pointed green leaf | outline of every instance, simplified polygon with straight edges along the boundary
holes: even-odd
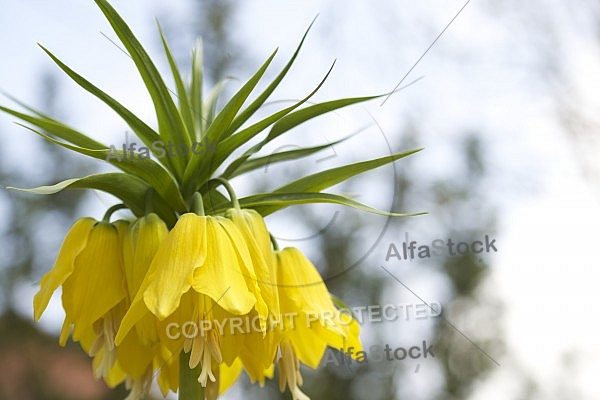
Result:
[[[297,48],[288,62],[283,69],[267,88],[244,110],[236,117],[229,128],[225,137],[229,136],[245,123],[264,103],[277,87],[286,75],[297,57],[308,34],[316,19],[315,17],[304,34]]]
[[[278,121],[272,128],[264,142],[264,144],[269,142],[295,127],[311,119],[326,113],[351,105],[363,102],[382,97],[383,95],[371,96],[339,99],[316,104],[304,108],[290,114]]]
[[[225,85],[229,80],[232,80],[232,78],[224,78],[217,83],[209,93],[203,106],[202,123],[203,128],[202,131],[202,136],[204,136],[207,128],[213,123],[216,114],[217,103]]]
[[[179,104],[179,108],[183,121],[187,128],[187,133],[192,144],[195,140],[195,132],[194,123],[192,115],[193,110],[190,104],[190,100],[182,78],[173,56],[170,50],[161,28],[157,20],[157,25],[165,54],[169,63],[176,87]]]
[[[28,111],[34,114],[43,119],[52,120],[52,118],[46,114],[40,111],[14,97],[4,91],[0,89],[0,93],[8,98],[12,101]]]
[[[117,101],[70,68],[43,46],[39,45],[56,64],[70,77],[79,85],[84,89],[95,96],[102,101],[117,113],[131,128],[134,132],[150,150],[153,150],[152,144],[161,140],[160,136],[150,127]],[[159,158],[167,168],[169,167],[168,158]]]
[[[73,151],[98,159],[106,161],[125,172],[134,175],[148,184],[161,196],[166,200],[173,210],[181,213],[186,211],[186,207],[182,197],[173,179],[166,170],[157,163],[150,159],[146,158],[138,158],[139,154],[132,159],[127,153],[121,150],[105,148],[103,149],[91,149],[75,146],[55,139],[41,132],[24,125],[18,124],[39,135],[45,139],[53,143]]]
[[[309,156],[323,150],[338,144],[352,137],[354,135],[350,135],[335,142],[317,146],[269,154],[269,155],[252,159],[248,159],[236,168],[232,165],[223,173],[222,177],[226,179],[230,179],[236,176],[264,167],[266,168],[271,165],[281,162],[293,160]]]
[[[160,135],[166,143],[170,140],[177,144],[184,143],[191,147],[185,127],[168,89],[154,64],[127,24],[106,0],[94,0],[104,14],[132,58],[147,88],[155,107]],[[168,154],[176,168],[175,174],[180,177],[184,169],[186,158],[177,156],[172,157]]]
[[[192,65],[192,79],[189,96],[192,109],[192,114],[194,125],[194,140],[199,141],[204,131],[203,104],[203,51],[201,38],[200,37],[197,41],[196,47],[193,52]]]
[[[211,159],[212,165],[208,166],[208,174],[212,175],[225,160],[238,148],[242,146],[271,125],[275,123],[310,99],[321,87],[327,79],[333,68],[333,64],[327,73],[317,86],[305,97],[291,106],[277,112],[268,117],[257,122],[249,127],[244,129],[236,134],[227,138],[220,143],[218,153]],[[262,141],[249,149],[241,156],[230,164],[228,169],[235,170],[251,156],[261,150],[266,142]]]
[[[257,84],[278,51],[276,49],[260,68],[242,87],[229,101],[218,114],[208,127],[204,135],[210,143],[218,143],[230,125],[233,119]],[[213,155],[211,154],[206,157],[193,157],[188,164],[184,177],[184,182],[189,192],[194,192],[195,182],[202,176],[202,171],[198,168],[203,160],[208,157],[209,161],[205,164],[210,164],[210,160]]]
[[[206,135],[209,139],[215,142],[219,142],[223,138],[236,115],[241,108],[264,74],[264,73],[274,58],[278,50],[277,48],[267,59],[254,75],[243,85],[241,89],[236,92],[215,118],[207,130]]]
[[[253,208],[263,216],[266,216],[274,212],[286,207],[299,204],[328,203],[337,204],[376,214],[386,216],[392,216],[396,217],[421,215],[426,213],[401,214],[383,211],[364,204],[345,196],[337,194],[309,192],[292,192],[284,193],[272,192],[274,193],[258,194],[239,199],[240,206],[243,208]],[[218,208],[215,212],[222,212],[229,208],[231,204],[227,203]]]
[[[6,107],[0,106],[0,110],[12,115],[22,120],[30,123],[62,139],[78,146],[85,147],[92,149],[99,149],[106,148],[105,145],[92,139],[86,135],[74,129],[47,116],[39,117],[28,115]],[[44,114],[36,112],[39,116]]]
[[[318,192],[342,182],[350,178],[362,173],[384,165],[416,153],[422,150],[421,148],[366,161],[359,162],[323,171],[310,175],[306,176],[276,189],[274,192],[284,193],[291,192]]]
[[[42,186],[30,189],[11,187],[6,188],[25,192],[45,195],[57,193],[65,189],[97,189],[108,193],[120,199],[136,216],[140,217],[145,214],[146,194],[150,188],[150,186],[137,177],[123,173],[107,173],[92,175],[82,178],[69,179],[51,186]],[[152,199],[153,210],[170,226],[174,225],[176,221],[176,216],[161,197],[154,195]]]

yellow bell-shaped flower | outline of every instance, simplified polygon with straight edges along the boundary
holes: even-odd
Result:
[[[154,365],[163,360],[163,353],[172,354],[159,343],[158,327],[156,319],[150,314],[140,320],[136,325],[136,329],[130,331],[117,349],[117,360],[120,368],[127,374],[126,381],[126,387],[131,390],[127,400],[133,400],[148,394],[153,376]],[[169,232],[165,223],[154,212],[135,221],[127,231],[123,239],[123,251],[125,278],[127,286],[126,308],[124,315],[137,293],[146,275],[152,261],[160,245],[165,239]],[[168,388],[161,386],[161,390],[166,394]]]
[[[62,303],[65,313],[65,317],[60,337],[60,344],[65,345],[70,333],[74,341],[79,341],[83,349],[93,357],[96,374],[105,378],[109,384],[117,384],[124,379],[124,375],[114,367],[116,356],[116,349],[114,339],[120,320],[125,311],[122,304],[127,294],[124,279],[122,256],[122,236],[128,225],[127,221],[118,221],[113,224],[103,221],[99,222],[91,218],[82,218],[75,222],[65,238],[54,266],[41,280],[40,289],[34,298],[34,317],[36,321],[40,318],[55,290],[62,285]]]
[[[252,263],[261,295],[265,302],[268,310],[266,316],[255,313],[250,315],[250,319],[258,318],[261,329],[250,329],[244,338],[244,343],[240,352],[240,358],[251,380],[264,384],[265,375],[264,371],[272,366],[276,355],[279,338],[277,326],[282,324],[275,270],[273,260],[270,235],[262,216],[254,210],[232,208],[225,213],[226,217],[232,220],[241,233],[250,253]]]
[[[339,311],[335,306],[327,289],[320,275],[312,263],[297,248],[287,248],[274,251],[274,260],[277,276],[281,313],[295,315],[295,319],[284,319],[284,327],[279,345],[280,356],[278,361],[280,390],[284,391],[287,384],[294,400],[309,399],[301,391],[302,379],[299,369],[300,362],[314,369],[317,368],[328,346],[344,350],[351,346],[360,351],[362,347],[358,338],[359,326],[357,322]]]
[[[34,317],[36,321],[40,318],[55,290],[62,285],[62,303],[66,314],[59,342],[64,346],[73,326],[72,336],[74,340],[85,340],[89,345],[89,333],[93,331],[93,325],[126,297],[126,290],[123,277],[122,250],[119,234],[116,226],[107,222],[99,222],[91,218],[82,218],[75,222],[65,238],[54,266],[41,280],[39,292],[34,296]]]
[[[232,222],[222,217],[200,216],[189,212],[181,216],[176,224],[159,247],[132,303],[120,326],[115,342],[120,345],[132,328],[149,315],[153,315],[164,329],[159,329],[161,343],[175,355],[182,350],[191,352],[190,369],[201,363],[202,370],[198,379],[204,386],[216,380],[215,373],[220,363],[233,364],[237,356],[234,348],[242,343],[232,336],[222,333],[217,323],[233,316],[247,315],[258,304],[265,308],[251,263],[251,258],[238,230]],[[198,329],[194,336],[185,331],[186,326],[208,329]],[[174,327],[175,332],[167,332],[169,327]]]

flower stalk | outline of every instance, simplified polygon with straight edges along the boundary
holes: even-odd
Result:
[[[221,177],[211,179],[208,183],[209,186],[213,182],[221,184],[226,190],[228,194],[233,207],[233,208],[238,209],[242,208],[241,207],[234,189],[228,180]]]
[[[103,222],[110,222],[110,219],[115,212],[124,209],[128,207],[124,204],[117,204],[115,205],[110,207],[105,213],[103,217]]]
[[[179,368],[179,387],[178,400],[205,400],[205,389],[198,381],[198,376],[200,375],[201,365],[198,365],[193,369],[189,367],[190,353],[183,353],[180,355]]]
[[[193,196],[192,199],[192,212],[200,216],[204,216],[205,212],[203,200],[201,194],[196,192]]]

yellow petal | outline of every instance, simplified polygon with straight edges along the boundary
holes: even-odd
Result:
[[[190,289],[193,271],[204,264],[207,256],[207,242],[206,238],[207,224],[207,217],[197,215],[192,213],[182,215],[173,229],[168,235],[156,253],[149,270],[140,289],[143,293],[143,299],[149,310],[161,320],[173,313],[179,304],[181,296]]]
[[[112,223],[112,225],[117,229],[119,236],[120,242],[122,243],[125,236],[126,235],[131,224],[129,221],[125,220],[118,220]]]
[[[289,341],[296,352],[299,360],[308,366],[314,369],[318,367],[329,343],[334,342],[340,337],[336,336],[332,336],[331,332],[324,329],[311,329],[306,326],[303,321],[299,321],[294,330],[288,331],[285,340]],[[323,334],[328,334],[329,338],[324,338]]]
[[[123,273],[121,250],[122,248],[117,229],[109,223],[98,222],[90,232],[87,244],[75,259],[73,271],[70,277],[64,282],[62,300],[66,315],[74,322],[73,338],[77,340],[92,324],[125,298],[126,294]]]
[[[173,354],[163,347],[161,352],[155,359],[155,363],[154,365],[155,369],[161,369],[157,380],[163,396],[166,396],[169,390],[177,392],[179,385],[179,353]]]
[[[279,316],[280,314],[278,293],[276,281],[276,276],[274,267],[269,233],[262,217],[255,210],[245,209],[230,209],[225,214],[227,218],[231,219],[234,224],[238,229],[242,236],[250,255],[262,297],[268,308],[271,315]]]
[[[333,347],[337,349],[343,348],[342,349],[346,350],[352,346],[354,350],[353,354],[355,357],[357,352],[362,350],[362,344],[359,337],[360,331],[360,326],[358,322],[347,315],[342,314],[343,323],[347,328],[347,334],[345,338],[339,337],[337,341],[329,344],[332,348]]]
[[[130,332],[123,341],[117,348],[117,361],[125,373],[132,378],[139,378],[146,372],[147,368],[152,366],[152,362],[154,357],[154,350],[143,345],[137,338],[135,331],[130,331]]]
[[[220,364],[220,373],[219,390],[219,394],[221,394],[228,390],[238,379],[242,371],[243,366],[242,362],[238,359],[236,359],[231,366],[228,366],[224,363]]]
[[[279,286],[279,295],[282,313],[294,313],[297,317],[293,328],[286,326],[282,341],[290,343],[301,362],[313,368],[318,367],[328,345],[336,349],[353,347],[358,351],[362,348],[358,336],[360,329],[358,323],[349,316],[341,314],[334,305],[330,295],[317,270],[299,250],[292,248],[287,248],[281,251],[274,252],[274,256]]]
[[[262,296],[262,291],[259,285],[255,271],[257,264],[264,261],[262,255],[258,259],[251,256],[247,244],[250,244],[232,221],[224,218],[216,218],[228,236],[233,246],[238,257],[238,264],[242,274],[249,289],[256,298],[255,308],[258,314],[264,318],[260,321],[266,320],[269,310]],[[266,324],[263,322],[262,331],[266,331]],[[261,269],[266,267],[257,267]]]
[[[165,223],[155,214],[152,213],[141,218],[131,227],[126,238],[131,256],[130,264],[126,270],[127,281],[130,297],[134,298],[146,275],[153,259],[161,244],[166,238],[169,232]]]
[[[198,324],[194,319],[194,310],[195,312],[194,298],[199,295],[192,290],[188,290],[181,298],[180,304],[176,311],[164,320],[157,323],[159,339],[161,344],[171,353],[179,353],[183,348],[183,343],[186,339],[185,335],[191,335],[191,333],[186,333],[190,329],[189,324]]]
[[[245,320],[248,316],[247,315],[243,316],[235,315],[228,312],[211,300],[210,303],[213,303],[212,309],[209,314],[209,316],[212,321],[216,331],[220,334],[221,350],[221,357],[223,362],[228,365],[231,365],[239,355],[245,340],[246,334],[246,324]],[[235,321],[241,321],[243,325],[239,328],[244,332],[240,332],[238,328],[233,328],[231,324]],[[251,314],[255,314],[257,313],[253,310]]]
[[[326,315],[334,316],[339,314],[333,302],[329,292],[317,270],[309,260],[296,248],[286,248],[275,252],[275,259],[281,308],[282,313],[299,312],[316,317],[322,326],[327,326],[333,331],[345,336],[345,330],[338,324],[332,323],[326,319]]]
[[[115,339],[115,343],[118,347],[125,338],[134,326],[141,320],[150,315],[151,315],[142,298],[142,292],[138,292],[138,294],[131,304],[127,312],[123,318],[119,326]]]
[[[217,219],[212,217],[207,217],[206,224],[206,258],[205,263],[194,271],[192,288],[197,292],[204,294],[210,297],[224,309],[232,314],[239,315],[247,314],[252,308],[256,302],[256,298],[249,290],[244,279],[234,247],[225,231]]]
[[[281,339],[278,331],[273,329],[268,330],[265,336],[253,329],[244,335],[245,340],[239,356],[243,363],[246,371],[252,382],[258,381],[263,386],[266,377],[265,372],[273,365],[277,352],[277,348]]]
[[[87,243],[89,234],[96,221],[91,218],[83,218],[76,221],[70,229],[64,240],[53,268],[42,278],[39,291],[34,298],[34,317],[37,322],[46,308],[51,297],[54,292],[73,272],[75,258],[85,247]]]
[[[260,214],[254,210],[250,209],[229,209],[225,214],[227,218],[231,219],[242,232],[245,237],[252,238],[261,252],[264,259],[268,261],[271,257],[271,247],[270,236],[264,220]]]

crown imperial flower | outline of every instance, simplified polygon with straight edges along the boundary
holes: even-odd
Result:
[[[28,123],[28,129],[53,144],[107,163],[120,170],[71,179],[49,186],[16,190],[47,195],[70,189],[95,189],[114,195],[121,203],[109,208],[101,222],[89,217],[78,219],[67,233],[53,267],[44,276],[34,300],[34,318],[39,320],[55,291],[62,286],[62,305],[66,313],[59,340],[63,346],[70,335],[93,359],[94,371],[111,386],[124,382],[130,392],[127,400],[140,399],[148,393],[155,377],[164,396],[170,391],[178,392],[180,399],[215,399],[233,384],[243,370],[262,386],[278,367],[281,391],[288,387],[294,400],[304,400],[300,363],[316,369],[327,347],[360,349],[359,326],[351,317],[339,313],[318,271],[297,248],[279,249],[263,218],[295,204],[331,203],[386,216],[416,215],[381,211],[343,195],[323,191],[348,179],[410,155],[419,149],[345,165],[307,175],[268,191],[237,198],[229,180],[244,176],[260,168],[307,157],[343,141],[265,155],[262,148],[307,121],[332,111],[387,95],[346,98],[311,105],[309,101],[326,79],[321,80],[303,99],[258,121],[252,119],[285,77],[298,55],[308,31],[289,61],[261,93],[254,93],[277,52],[273,53],[247,82],[219,109],[220,83],[210,96],[203,97],[201,41],[193,52],[191,80],[185,83],[161,31],[160,36],[176,89],[177,105],[161,74],[132,31],[107,0],[95,0],[137,68],[156,110],[156,130],[44,48],[44,52],[81,87],[102,101],[125,121],[145,147],[109,146],[21,102],[26,113],[0,105],[0,110]],[[131,214],[126,220],[109,221],[113,213],[122,209]],[[205,144],[205,151],[191,151],[200,144]],[[168,144],[170,152],[154,143]]]

